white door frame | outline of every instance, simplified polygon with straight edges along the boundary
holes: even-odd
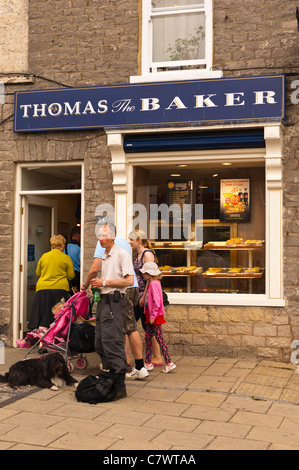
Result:
[[[16,341],[20,336],[20,331],[22,331],[21,304],[24,305],[24,283],[22,278],[24,274],[24,266],[21,273],[24,260],[26,259],[24,247],[24,233],[25,221],[21,214],[25,213],[23,204],[26,202],[28,196],[45,196],[67,194],[67,195],[76,194],[81,194],[81,214],[84,214],[85,203],[84,198],[84,162],[64,162],[58,163],[38,163],[38,167],[77,166],[81,166],[81,189],[75,190],[22,190],[22,172],[23,168],[32,168],[36,167],[36,163],[29,164],[19,164],[16,168],[16,191],[15,206],[14,229],[14,246],[13,269],[13,283],[12,300],[13,316],[12,320],[13,324],[13,346],[16,346]],[[81,217],[81,265],[84,258],[84,217]],[[54,222],[54,220],[51,227],[54,234]]]

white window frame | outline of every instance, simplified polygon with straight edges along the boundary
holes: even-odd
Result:
[[[117,131],[107,131],[107,144],[111,152],[112,158],[111,164],[113,176],[113,184],[115,195],[115,210],[116,224],[119,236],[126,239],[131,228],[128,209],[133,203],[133,167],[145,164],[157,167],[168,162],[174,164],[176,160],[180,163],[199,163],[214,162],[218,164],[225,161],[259,162],[263,161],[265,165],[266,181],[266,211],[265,215],[266,221],[265,265],[266,287],[265,294],[245,294],[169,293],[170,304],[183,305],[252,306],[271,307],[285,307],[283,287],[283,202],[282,179],[282,129],[280,124],[275,125],[266,123],[258,126],[264,128],[264,133],[266,148],[256,149],[241,149],[175,152],[126,154],[123,147],[124,134]],[[256,125],[236,125],[224,127],[230,129],[257,127]],[[151,132],[153,130],[139,130],[126,131],[126,133]],[[207,127],[189,129],[205,132]],[[159,132],[169,132],[169,129],[159,129]],[[223,129],[223,126],[215,126],[214,130]],[[177,134],[179,129],[171,129]]]
[[[152,62],[153,26],[152,18],[167,14],[167,10],[163,9],[151,12],[151,0],[142,0],[142,25],[141,76],[130,76],[130,83],[136,83],[154,81],[164,81],[205,78],[222,78],[222,71],[212,71],[213,61],[213,0],[203,0],[205,5],[204,8],[200,7],[194,8],[186,6],[181,8],[176,11],[170,10],[169,14],[197,13],[204,11],[206,19],[205,36],[205,58],[196,60],[167,62]],[[174,67],[188,65],[206,65],[205,69],[162,71],[158,72],[156,68],[170,66],[171,65]]]

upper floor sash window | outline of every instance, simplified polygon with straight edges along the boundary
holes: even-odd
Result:
[[[165,72],[166,71],[199,70],[209,71],[212,66],[212,0],[143,0],[143,39],[142,74]]]

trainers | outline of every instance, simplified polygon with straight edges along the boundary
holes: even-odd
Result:
[[[140,380],[145,378],[149,376],[147,369],[144,366],[142,369],[138,370],[135,368],[133,368],[131,372],[126,374],[126,378],[133,380]]]
[[[176,368],[176,365],[173,363],[169,364],[171,365],[166,365],[164,369],[163,370],[164,373],[168,373]]]
[[[147,371],[152,371],[154,369],[154,365],[151,363],[149,364],[145,364],[145,369],[146,367]]]

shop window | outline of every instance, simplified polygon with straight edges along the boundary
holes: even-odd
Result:
[[[206,73],[212,70],[213,33],[212,29],[212,0],[143,0],[142,5],[142,75],[151,80],[162,80],[171,78],[192,77],[197,78],[207,76]],[[133,81],[138,81],[136,77],[131,77]]]
[[[174,166],[134,166],[134,203],[146,208],[147,220],[147,234],[157,255],[159,267],[163,272],[162,284],[165,290],[172,293],[235,294],[265,294],[265,243],[266,225],[265,166],[264,162],[231,163],[226,165],[225,162],[216,164],[177,165],[174,172]]]

